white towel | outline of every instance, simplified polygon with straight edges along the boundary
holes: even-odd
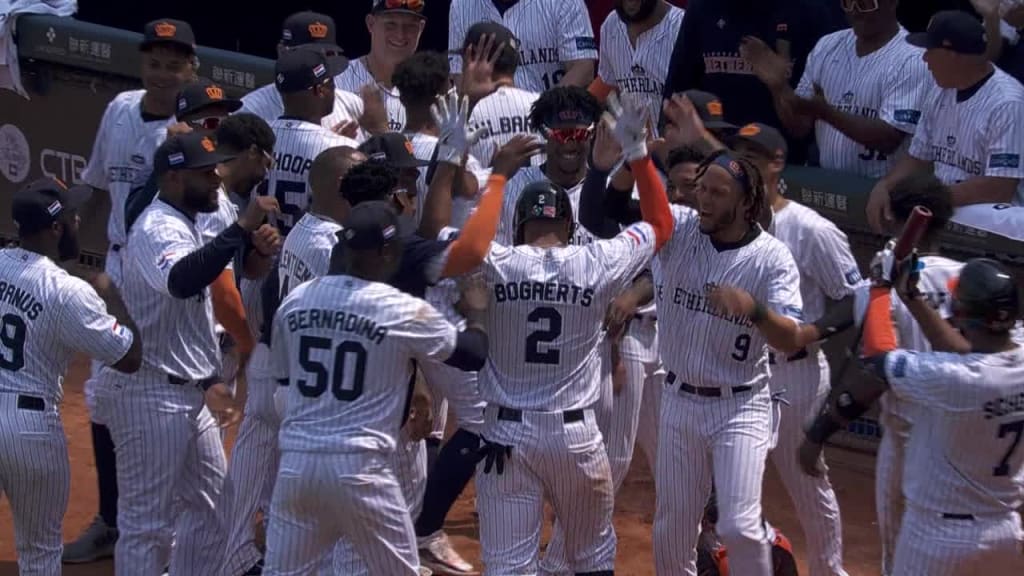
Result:
[[[18,16],[25,14],[46,14],[58,16],[71,16],[77,12],[77,0],[0,0],[0,88],[12,90],[28,99],[28,95],[21,83],[17,49],[14,38]]]

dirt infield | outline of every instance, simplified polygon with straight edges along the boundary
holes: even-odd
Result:
[[[877,532],[874,519],[872,459],[862,455],[834,450],[829,452],[832,475],[842,510],[846,568],[851,576],[877,576],[879,555]],[[88,366],[81,360],[74,364],[65,382],[64,423],[68,438],[72,471],[71,498],[64,526],[65,539],[73,538],[90,522],[97,509],[97,494],[88,420],[81,386]],[[653,575],[651,539],[654,500],[653,482],[640,452],[617,500],[616,525],[619,542],[617,573],[621,576]],[[792,540],[803,570],[803,537],[796,520],[791,502],[773,472],[769,469],[765,491],[766,517]],[[477,527],[472,512],[471,493],[463,496],[449,520],[447,529],[457,547],[471,561],[478,565]],[[5,501],[0,507],[0,576],[17,575],[12,525],[8,506]],[[114,574],[111,562],[68,568],[63,573],[68,576],[105,576]]]

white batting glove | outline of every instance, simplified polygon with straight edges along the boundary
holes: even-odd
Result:
[[[438,160],[453,164],[461,164],[470,147],[477,143],[487,131],[485,127],[470,133],[467,128],[469,99],[464,97],[460,100],[456,91],[452,89],[448,94],[438,97],[437,102],[431,106],[431,113],[440,130],[439,141]]]
[[[893,251],[896,245],[896,240],[889,240],[883,249],[875,254],[869,266],[869,277],[873,285],[878,286],[890,286],[893,284],[896,259]]]
[[[646,109],[633,99],[628,99],[624,103],[620,101],[616,94],[612,93],[608,96],[607,104],[610,111],[602,114],[602,119],[611,129],[622,150],[626,163],[648,157],[647,142],[647,124]]]

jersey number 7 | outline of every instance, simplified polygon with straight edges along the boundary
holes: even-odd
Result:
[[[1010,461],[1016,451],[1020,446],[1022,435],[1024,435],[1024,420],[1005,423],[998,428],[998,438],[1001,439],[1014,433],[1014,438],[1001,462],[993,469],[993,476],[998,477],[1004,477],[1009,475],[1010,471]]]
[[[302,395],[309,398],[317,398],[324,394],[329,387],[336,400],[347,402],[353,401],[363,394],[365,376],[367,351],[361,342],[346,340],[335,346],[333,340],[328,338],[309,336],[301,336],[299,342],[299,364],[304,371],[314,376],[311,384],[306,378],[296,379],[296,386]],[[313,358],[314,351],[326,351],[329,355],[333,352],[329,366]]]

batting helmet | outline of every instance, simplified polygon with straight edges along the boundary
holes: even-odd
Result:
[[[526,223],[532,220],[566,220],[570,226],[569,234],[570,238],[575,230],[575,220],[571,203],[567,192],[561,187],[549,181],[543,180],[528,184],[521,192],[516,204],[515,217],[515,233],[514,244],[524,244],[524,228]]]
[[[961,271],[954,290],[954,303],[957,316],[964,319],[979,321],[992,329],[999,331],[1011,329],[1021,314],[1021,307],[1019,287],[1012,273],[1002,264],[996,260],[985,258],[970,259]]]

